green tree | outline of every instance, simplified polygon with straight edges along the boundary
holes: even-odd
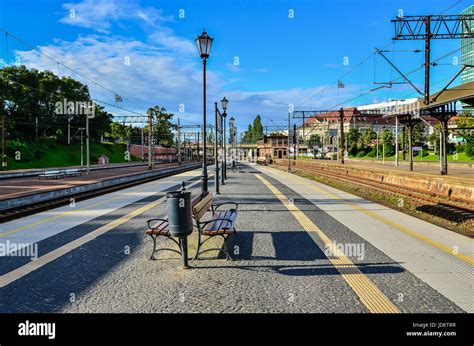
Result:
[[[347,134],[347,143],[349,155],[353,155],[353,156],[357,155],[358,144],[361,134],[358,128],[350,128]]]
[[[359,135],[357,145],[359,151],[361,150],[365,150],[371,147],[373,142],[377,137],[377,133],[372,129],[371,128],[367,128]]]
[[[248,126],[248,130],[244,132],[243,136],[242,141],[247,144],[254,143],[253,139],[253,135],[252,126],[250,123]]]
[[[254,120],[253,122],[252,131],[252,137],[253,141],[255,141],[260,138],[263,137],[264,133],[262,124],[261,123],[261,116],[259,115],[257,115]]]
[[[317,134],[312,134],[308,140],[307,144],[309,148],[313,148],[315,146],[320,146],[321,144],[321,139],[319,135]]]
[[[131,134],[132,130],[129,126],[115,122],[110,123],[110,131],[106,133],[106,136],[111,138],[115,141],[119,142],[120,143],[126,143]]]
[[[384,129],[380,135],[380,140],[383,145],[383,150],[385,158],[386,157],[391,156],[395,153],[393,140],[393,136],[392,132],[386,129]]]
[[[459,132],[463,138],[466,146],[464,151],[468,157],[474,157],[474,118],[470,112],[463,112],[460,117],[455,120],[455,123],[459,129],[460,128]]]
[[[172,126],[171,120],[174,114],[170,113],[167,113],[166,109],[157,105],[152,107],[147,110],[147,114],[152,116],[154,121],[153,132],[156,139],[156,143],[164,146],[169,147],[173,145]]]
[[[427,138],[425,134],[426,130],[426,124],[422,122],[418,122],[413,128],[413,145],[417,146],[421,146],[425,144],[427,140]]]
[[[69,118],[71,129],[85,126],[85,114],[56,114],[56,103],[65,101],[91,102],[88,87],[80,82],[68,77],[60,78],[50,71],[39,71],[35,69],[28,69],[24,66],[7,66],[0,69],[0,89],[1,109],[8,118],[10,137],[23,139],[28,141],[35,137],[36,130],[35,125],[38,117],[38,130],[46,136],[51,135],[57,135],[59,128],[62,134],[60,139],[64,139]],[[105,111],[103,107],[96,106],[95,117],[90,120],[90,136],[92,140],[98,139],[107,130],[111,120],[111,115]]]

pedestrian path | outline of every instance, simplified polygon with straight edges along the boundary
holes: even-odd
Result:
[[[316,182],[274,169],[258,167],[260,170],[277,179],[303,196],[330,215],[337,219],[351,230],[368,241],[418,277],[426,282],[467,311],[473,311],[472,285],[474,281],[474,244],[472,239],[386,207]]]

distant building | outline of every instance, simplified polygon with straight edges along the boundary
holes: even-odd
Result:
[[[330,112],[317,114],[316,116],[308,118],[305,122],[298,130],[298,134],[300,141],[308,141],[312,135],[317,135],[321,140],[323,148],[333,146],[337,146],[338,138],[340,134],[339,111],[332,111]],[[358,108],[352,107],[345,109],[343,123],[344,131],[347,135],[350,129],[356,128],[360,130],[369,128],[377,132],[387,129],[395,133],[395,125],[393,119],[386,119],[381,115],[376,115],[370,114],[364,115],[364,112]],[[367,110],[374,110],[378,108],[365,106]],[[382,108],[381,104],[376,105]]]
[[[155,160],[164,161],[175,161],[177,156],[177,148],[172,148],[154,147],[154,152]],[[143,160],[148,160],[148,146],[144,146],[132,144],[130,147],[130,151],[131,155],[137,157],[142,158],[142,152],[143,154]]]
[[[461,38],[461,65],[474,65],[474,49],[473,45],[474,41],[472,38]],[[463,84],[474,81],[474,68],[467,68],[462,72],[460,76],[461,84]],[[467,8],[461,12],[461,15],[474,15],[474,5],[472,5]],[[471,21],[470,27],[472,32],[474,32],[474,21]],[[465,28],[462,28],[464,34],[465,33]]]
[[[264,162],[271,162],[275,159],[282,159],[287,158],[288,142],[288,136],[284,134],[269,134],[271,135],[266,135],[261,139],[257,141],[257,161]]]

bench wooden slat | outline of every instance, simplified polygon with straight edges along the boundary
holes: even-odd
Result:
[[[210,222],[205,228],[205,232],[225,231],[224,230],[232,231],[237,215],[237,213],[233,211],[223,211],[225,212],[216,213],[213,217],[213,219],[223,219],[223,218],[231,220],[231,222],[230,222],[226,220],[219,220],[214,222]]]
[[[207,196],[202,199],[194,206],[193,211],[194,216],[197,221],[199,221],[209,209],[211,206],[213,202],[213,196],[209,193]]]
[[[150,234],[168,235],[170,234],[169,229],[169,224],[168,220],[160,220],[155,227],[151,228],[146,231],[146,234],[152,235]]]
[[[158,224],[153,227],[153,229],[161,230],[162,229],[166,228],[168,225],[168,221],[162,220],[158,222]]]

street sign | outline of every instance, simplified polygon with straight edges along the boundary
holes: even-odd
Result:
[[[420,146],[416,146],[418,147],[412,147],[412,150],[415,151],[422,151],[422,147]]]
[[[221,114],[219,113],[221,112],[217,112],[217,121],[216,128],[218,133],[221,134],[222,134],[223,122],[223,118]]]

